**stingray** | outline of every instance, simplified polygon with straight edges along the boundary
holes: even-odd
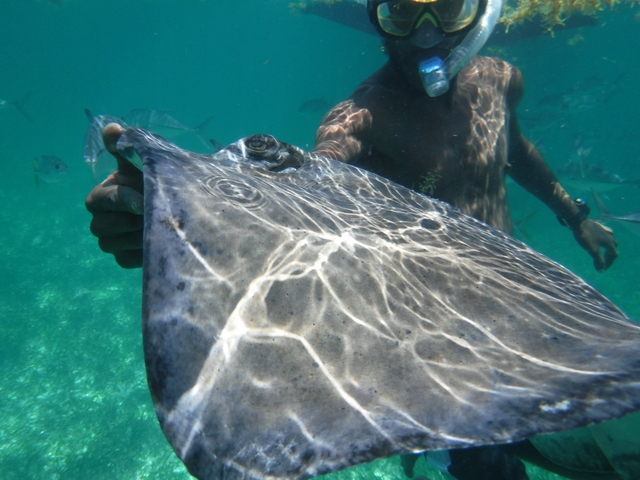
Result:
[[[640,408],[640,327],[579,277],[515,239],[449,206],[358,168],[309,153],[264,134],[245,138],[213,155],[195,155],[139,128],[130,128],[119,138],[117,149],[144,172],[143,340],[148,383],[163,432],[192,475],[202,479],[308,478],[394,454],[504,443],[615,419]]]

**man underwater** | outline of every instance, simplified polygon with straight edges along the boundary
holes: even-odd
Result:
[[[501,0],[368,0],[367,7],[369,17],[380,34],[389,59],[385,65],[362,83],[348,99],[334,107],[324,118],[317,132],[315,153],[362,167],[411,188],[418,188],[423,179],[429,179],[430,194],[497,228],[510,233],[512,228],[506,198],[505,173],[547,205],[564,225],[570,229],[580,246],[590,254],[598,271],[606,270],[617,257],[616,242],[610,230],[587,218],[588,210],[585,204],[570,198],[535,148],[520,132],[515,110],[523,94],[523,79],[518,69],[498,59],[475,56],[490,34],[500,14]],[[103,251],[113,254],[118,264],[126,268],[142,267],[142,174],[115,153],[115,143],[123,130],[117,124],[105,128],[105,145],[118,159],[118,170],[91,191],[85,204],[92,215],[91,229]],[[527,441],[506,447],[490,446],[450,452],[449,473],[459,480],[519,480],[528,478],[523,465],[516,456],[545,463]],[[405,456],[403,462],[406,474],[411,475],[416,456]]]
[[[616,242],[610,230],[587,218],[587,205],[573,201],[561,186],[534,146],[521,134],[515,110],[523,94],[523,79],[518,69],[498,59],[474,56],[485,42],[498,19],[501,6],[501,0],[406,0],[400,1],[368,0],[367,7],[370,19],[381,36],[389,60],[383,67],[359,85],[350,97],[333,108],[324,118],[317,132],[314,151],[319,154],[350,163],[374,172],[410,188],[418,189],[421,182],[428,180],[429,195],[450,203],[464,212],[508,233],[513,231],[506,199],[505,173],[544,202],[573,233],[577,241],[592,257],[598,272],[608,268],[617,257]]]

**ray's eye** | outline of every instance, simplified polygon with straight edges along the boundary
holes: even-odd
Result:
[[[255,152],[261,153],[274,146],[277,142],[274,137],[268,135],[260,134],[249,137],[245,141],[245,146]]]
[[[258,151],[265,151],[267,147],[265,143],[260,139],[257,139],[250,142],[246,142],[249,144],[247,146],[253,150]]]

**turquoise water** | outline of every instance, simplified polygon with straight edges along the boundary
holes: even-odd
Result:
[[[124,271],[99,250],[88,230],[89,216],[82,201],[94,184],[89,167],[82,162],[82,143],[87,122],[82,109],[119,116],[134,108],[165,109],[185,124],[194,125],[213,115],[205,133],[224,145],[252,133],[265,132],[302,147],[311,147],[322,112],[300,113],[297,108],[306,100],[323,97],[330,105],[340,100],[384,61],[377,39],[315,17],[290,14],[287,0],[236,1],[160,0],[71,0],[60,7],[31,0],[4,0],[0,20],[0,98],[11,101],[32,92],[26,104],[32,123],[11,107],[0,110],[1,205],[0,322],[0,479],[190,478],[163,437],[155,419],[144,376],[140,328],[141,271]],[[592,151],[587,160],[628,178],[640,178],[638,127],[640,65],[634,47],[640,43],[640,32],[634,11],[627,6],[602,14],[600,26],[559,33],[487,50],[517,65],[524,73],[528,92],[520,107],[525,131],[539,144],[549,163],[557,169],[572,157],[574,139],[579,135]],[[588,257],[537,201],[511,184],[512,211],[516,219],[538,210],[526,227],[531,245],[586,278],[632,317],[640,320],[640,226],[612,224],[620,243],[620,257],[609,272],[597,274]],[[60,182],[35,186],[32,160],[41,155],[58,155],[69,166],[69,174]],[[601,193],[611,211],[622,214],[640,209],[640,188],[622,187]],[[341,479],[400,477],[398,458],[335,474]],[[199,147],[188,135],[177,141],[188,148]],[[560,478],[531,469],[532,479]],[[440,478],[420,462],[416,472]],[[544,100],[558,94],[561,103]],[[577,188],[574,195],[588,195]]]

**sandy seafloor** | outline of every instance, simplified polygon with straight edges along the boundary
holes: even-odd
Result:
[[[140,328],[141,271],[124,271],[99,250],[88,230],[89,216],[84,207],[84,198],[94,184],[90,169],[82,161],[83,134],[87,125],[84,107],[98,114],[122,115],[132,108],[168,109],[176,119],[193,126],[212,116],[205,134],[225,145],[252,133],[268,133],[302,147],[311,147],[322,112],[299,113],[298,106],[308,99],[322,98],[331,105],[341,100],[385,60],[376,38],[315,17],[290,14],[287,0],[208,1],[188,0],[71,0],[61,7],[32,0],[3,0],[0,18],[0,98],[11,101],[32,93],[25,106],[34,121],[28,121],[13,108],[0,109],[0,225],[0,314],[0,479],[186,479],[188,474],[163,437],[156,420],[145,381]],[[640,178],[640,145],[638,139],[640,100],[640,67],[635,46],[640,44],[639,11],[626,6],[601,14],[599,25],[545,36],[486,51],[515,63],[524,73],[528,91],[520,107],[525,132],[539,145],[549,163],[556,169],[575,156],[573,145],[577,137],[592,150],[587,160],[627,178]],[[538,211],[525,226],[531,245],[585,278],[633,318],[640,319],[640,225],[611,224],[620,243],[620,258],[607,273],[596,274],[588,257],[548,211],[532,197],[510,183],[512,214],[517,219]],[[35,185],[32,159],[44,154],[60,156],[70,171],[61,182]],[[334,474],[335,478],[402,478],[398,457]],[[640,210],[640,187],[625,186],[601,192],[604,201],[615,214]],[[531,479],[559,478],[530,467]],[[416,473],[440,478],[420,460]],[[199,148],[188,134],[177,141],[187,148]],[[572,195],[588,195],[588,189],[575,185]]]

